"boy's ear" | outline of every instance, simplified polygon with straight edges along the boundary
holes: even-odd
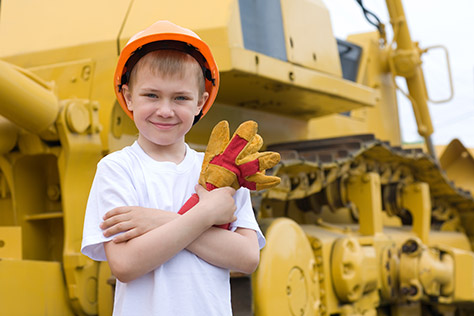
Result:
[[[133,111],[133,108],[131,98],[131,92],[128,86],[126,84],[122,86],[122,93],[123,95],[129,111]]]
[[[204,92],[197,105],[197,110],[195,115],[198,115],[201,111],[205,103],[209,97],[209,93],[208,92]]]

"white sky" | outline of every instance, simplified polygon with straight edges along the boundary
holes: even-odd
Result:
[[[474,0],[404,0],[403,3],[411,34],[412,40],[419,42],[421,48],[437,45],[444,45],[448,49],[453,79],[454,91],[454,98],[447,103],[437,104],[429,103],[435,133],[431,136],[435,145],[443,145],[448,143],[454,138],[460,139],[466,147],[474,148]],[[361,10],[355,0],[323,0],[329,10],[333,25],[333,30],[337,38],[345,38],[348,34],[371,31],[375,29],[365,19]],[[430,97],[435,100],[447,98],[449,94],[449,86],[444,53],[441,49],[436,49],[422,56],[425,77]],[[408,143],[415,142],[423,140],[418,134],[411,105],[403,96],[399,94],[399,107],[403,142]],[[392,33],[385,2],[381,0],[363,0],[366,8],[376,14],[385,25],[390,41]]]

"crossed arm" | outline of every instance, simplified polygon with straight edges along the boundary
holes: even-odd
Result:
[[[113,273],[121,282],[129,282],[153,270],[170,259],[180,251],[186,249],[192,252],[204,260],[216,266],[246,273],[252,273],[257,267],[259,260],[259,250],[256,232],[249,229],[239,228],[234,232],[214,227],[234,220],[235,205],[232,196],[236,192],[230,188],[222,188],[208,192],[199,185],[196,189],[201,201],[185,214],[181,215],[166,211],[136,207],[123,207],[117,208],[107,213],[101,226],[106,236],[110,236],[120,232],[125,232],[113,240],[105,244],[106,255]]]

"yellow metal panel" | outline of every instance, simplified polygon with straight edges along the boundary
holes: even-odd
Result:
[[[22,244],[21,227],[15,226],[10,227],[0,227],[0,258],[17,259],[22,260]]]
[[[364,106],[372,106],[376,104],[378,97],[378,92],[374,89],[316,71],[298,66],[244,49],[235,48],[231,49],[232,69],[221,69],[221,76],[222,80],[218,100],[225,103],[252,109],[305,119],[340,112],[347,111]]]
[[[11,316],[72,316],[74,315],[69,304],[67,296],[63,273],[59,262],[49,262],[18,260],[1,259],[0,262],[0,278],[1,282],[0,291],[0,314]]]
[[[191,130],[186,136],[187,141],[196,144],[207,144],[210,132],[215,125],[222,120],[229,120],[230,130],[235,130],[242,121],[253,120],[259,124],[259,134],[264,136],[265,145],[286,141],[300,140],[305,139],[307,132],[307,125],[299,119],[280,115],[276,113],[264,112],[227,105],[219,102],[214,104],[212,110],[201,120]],[[200,150],[204,151],[205,147]]]
[[[61,63],[44,65],[30,68],[28,70],[34,73],[46,81],[50,82],[54,82],[54,89],[57,94],[58,99],[67,99],[72,97],[79,98],[90,98],[91,87],[92,83],[92,78],[94,74],[94,62],[90,59],[81,60]]]
[[[471,154],[458,139],[453,139],[445,149],[440,158],[441,165],[446,172],[449,179],[455,182],[457,186],[469,191],[474,192],[474,184],[472,180],[474,179],[474,159]]]
[[[287,57],[290,62],[333,75],[338,77],[342,77],[342,73],[337,45],[332,29],[329,13],[322,1],[318,0],[292,1],[294,0],[281,0],[283,22],[287,52]],[[321,33],[319,30],[325,30]]]
[[[218,39],[222,40],[222,37],[206,36],[206,32],[209,30],[213,31],[217,30],[227,38],[227,29],[232,14],[238,14],[236,3],[232,0],[220,0],[222,1],[209,0],[199,1],[198,5],[192,0],[158,1],[135,0],[131,8],[122,32],[120,37],[122,45],[133,35],[160,19],[168,20],[183,27],[191,29],[199,35],[211,47],[214,53],[214,47],[221,46],[228,47],[227,42],[218,43]],[[187,8],[192,8],[192,10],[184,10]],[[154,15],[149,13],[154,11]],[[239,45],[243,45],[241,40]]]
[[[468,301],[472,303],[474,300],[474,253],[455,249],[453,249],[452,252],[454,259],[454,301]]]
[[[2,1],[2,20],[0,32],[0,57],[23,54],[38,51],[77,46],[81,44],[98,42],[115,39],[119,31],[129,4],[130,0],[107,0],[97,1],[93,0],[75,1],[52,0],[42,1],[13,0],[15,1]]]
[[[448,231],[435,231],[431,230],[429,236],[429,241],[428,246],[441,246],[454,248],[467,251],[471,251],[471,246],[468,238],[465,233],[460,232]]]

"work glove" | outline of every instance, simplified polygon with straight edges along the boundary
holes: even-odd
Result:
[[[241,187],[245,187],[251,190],[256,191],[272,187],[277,185],[281,182],[279,177],[265,175],[265,170],[274,167],[280,160],[280,154],[273,152],[258,152],[264,143],[261,136],[257,134],[258,124],[253,121],[247,121],[241,124],[234,133],[229,141],[229,125],[227,121],[222,121],[213,128],[205,154],[199,179],[199,183],[209,191],[221,187],[230,186],[237,190]],[[177,213],[183,214],[199,202],[199,198],[196,193],[190,198]],[[229,224],[218,226],[227,229],[229,228]]]

